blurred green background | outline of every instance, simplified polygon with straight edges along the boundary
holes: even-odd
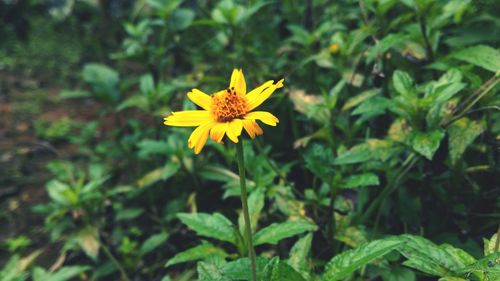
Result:
[[[232,68],[243,68],[249,90],[270,79],[285,79],[285,86],[260,107],[281,119],[277,127],[263,127],[265,133],[254,141],[245,136],[244,143],[253,227],[261,242],[256,249],[263,267],[262,280],[489,280],[500,278],[494,249],[500,214],[499,148],[500,134],[500,51],[500,5],[496,0],[341,0],[337,1],[303,0],[264,1],[152,0],[125,1],[111,0],[0,0],[0,281],[129,280],[246,280],[248,268],[240,266],[246,253],[241,235],[242,222],[235,148],[229,140],[223,146],[210,141],[198,157],[186,146],[191,129],[164,127],[162,119],[173,111],[197,109],[185,96],[192,87],[211,93],[227,86]],[[367,242],[378,241],[402,234],[407,245],[381,249],[367,248]],[[233,238],[216,237],[217,228]]]

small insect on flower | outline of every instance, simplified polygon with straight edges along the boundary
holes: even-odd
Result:
[[[164,118],[164,125],[173,126],[198,127],[192,133],[188,140],[188,147],[194,150],[195,154],[199,153],[205,145],[209,135],[216,143],[221,143],[225,135],[236,144],[243,128],[252,139],[264,133],[256,121],[259,120],[265,124],[272,126],[276,126],[279,121],[275,116],[268,112],[262,111],[252,111],[270,97],[275,90],[283,87],[283,79],[276,82],[273,80],[269,80],[258,87],[247,93],[245,79],[241,69],[234,69],[231,76],[229,87],[213,94],[209,95],[197,89],[192,89],[187,95],[191,101],[202,108],[204,110],[193,110],[174,112],[171,115]]]

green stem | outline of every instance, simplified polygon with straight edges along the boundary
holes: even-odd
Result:
[[[103,240],[99,239],[100,245],[104,252],[112,262],[117,268],[120,273],[121,277],[121,280],[126,281],[130,281],[130,279],[127,274],[125,270],[121,264],[114,256],[108,248],[102,241]]]
[[[245,167],[242,141],[240,140],[236,145],[237,153],[237,157],[239,173],[240,180],[241,194],[241,198],[244,217],[245,223],[245,231],[248,249],[249,257],[251,261],[252,279],[253,281],[257,281],[256,273],[255,256],[253,245],[251,228],[249,212],[248,207],[246,184]]]

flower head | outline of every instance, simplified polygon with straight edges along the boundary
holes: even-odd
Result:
[[[164,125],[175,126],[197,127],[192,133],[188,140],[188,145],[197,154],[202,150],[209,136],[218,143],[221,143],[225,135],[232,141],[237,143],[243,128],[253,140],[256,135],[260,135],[264,132],[255,120],[259,120],[268,125],[275,126],[279,121],[275,116],[268,112],[262,111],[252,111],[266,100],[277,89],[283,87],[283,79],[276,82],[273,80],[269,80],[258,87],[247,93],[245,79],[241,69],[234,69],[232,73],[230,83],[228,88],[209,95],[197,89],[192,89],[187,95],[191,101],[202,108],[204,110],[193,110],[174,112],[171,115],[164,118]]]

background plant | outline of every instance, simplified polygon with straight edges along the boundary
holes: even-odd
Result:
[[[16,145],[2,151],[1,219],[10,222],[19,211],[10,211],[22,195],[8,195],[10,186],[45,186],[46,193],[32,215],[46,222],[24,234],[27,240],[18,239],[15,230],[2,232],[0,280],[72,280],[244,280],[250,278],[242,237],[242,219],[239,210],[239,178],[235,169],[235,148],[208,143],[203,154],[196,158],[185,144],[189,131],[163,127],[161,119],[172,111],[195,109],[184,97],[193,86],[215,91],[234,67],[245,69],[250,84],[285,77],[287,89],[274,95],[265,106],[279,117],[281,123],[251,144],[244,141],[249,204],[261,280],[486,280],[499,279],[495,249],[499,207],[498,162],[500,54],[498,50],[499,24],[494,1],[365,0],[361,1],[146,1],[0,1],[0,11],[23,15],[15,19],[2,14],[0,53],[0,99],[11,106],[12,124],[28,123],[29,135],[54,156],[50,159],[17,141],[7,125],[0,132]],[[43,161],[43,176],[26,174],[26,165]],[[26,78],[20,86],[10,82],[10,76],[40,78],[33,84]],[[43,112],[51,111],[63,104],[65,115],[57,118]],[[57,88],[58,95],[51,94],[46,85]]]

